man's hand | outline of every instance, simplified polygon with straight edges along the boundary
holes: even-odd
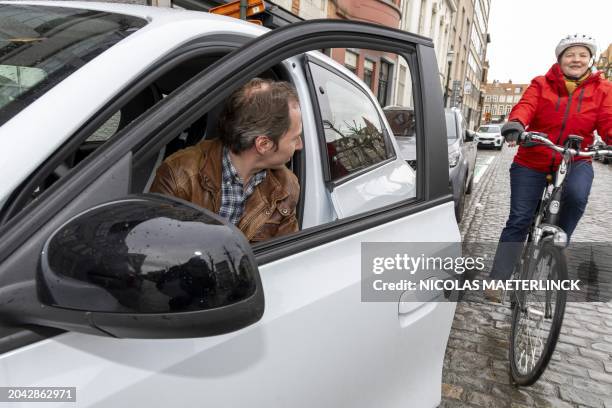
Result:
[[[505,139],[509,147],[513,147],[516,146],[519,137],[521,133],[525,131],[524,127],[520,122],[516,121],[510,121],[505,124],[502,128],[501,132]]]

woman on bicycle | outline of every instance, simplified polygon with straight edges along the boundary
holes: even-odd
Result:
[[[563,145],[570,134],[583,136],[582,148],[592,144],[595,129],[608,145],[612,142],[612,86],[599,72],[593,73],[592,68],[597,48],[594,38],[577,34],[565,37],[560,41],[555,50],[557,61],[545,75],[534,78],[521,99],[511,112],[502,132],[509,146],[514,146],[521,132],[527,130],[545,133],[554,144]],[[510,169],[511,191],[511,202],[510,215],[501,235],[490,278],[506,280],[510,277],[526,237],[536,209],[546,184],[546,175],[554,173],[561,160],[560,155],[544,146],[520,146]],[[564,203],[560,217],[560,226],[566,233],[569,239],[585,210],[593,179],[593,171],[590,158],[576,157],[570,168],[563,197]],[[498,298],[498,293],[485,293],[490,298]]]

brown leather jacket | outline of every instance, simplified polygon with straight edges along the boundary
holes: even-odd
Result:
[[[166,159],[158,169],[155,179],[150,190],[151,192],[174,196],[194,203],[218,214],[221,206],[222,153],[223,147],[220,139],[210,141],[203,141],[194,146],[178,151]],[[237,226],[250,242],[257,242],[298,231],[298,224],[296,216],[296,206],[299,195],[299,184],[296,176],[288,168],[268,170],[266,178],[255,189],[247,200],[242,217]]]

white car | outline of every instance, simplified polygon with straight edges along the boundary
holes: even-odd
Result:
[[[440,403],[442,366],[455,303],[422,301],[406,291],[385,302],[362,302],[362,243],[376,242],[431,242],[440,252],[461,241],[449,190],[447,142],[435,54],[431,40],[381,26],[335,20],[305,22],[271,31],[239,20],[202,13],[116,4],[1,1],[0,132],[0,387],[75,387],[77,404],[47,401],[46,406],[113,407],[237,407],[435,407]],[[301,102],[304,147],[290,163],[303,188],[297,210],[301,232],[250,246],[239,231],[218,216],[178,199],[147,193],[157,166],[172,152],[213,136],[219,108],[228,94],[256,75],[288,80],[295,85]],[[418,125],[418,171],[414,171],[401,157],[382,110],[371,91],[355,75],[316,50],[335,47],[381,49],[406,56],[420,86],[414,86]],[[366,136],[336,126],[333,136],[328,123],[340,120],[367,126]]]
[[[478,147],[490,147],[499,150],[503,149],[504,138],[501,134],[501,129],[502,125],[498,124],[491,124],[487,125],[483,125],[478,128],[476,132],[476,139],[475,139],[478,143]]]

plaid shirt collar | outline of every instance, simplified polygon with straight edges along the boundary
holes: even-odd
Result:
[[[267,174],[267,170],[262,170],[251,177],[245,187],[244,184],[233,164],[231,160],[228,147],[223,147],[222,174],[222,186],[221,184],[222,196],[221,205],[219,215],[227,219],[235,225],[237,225],[241,218],[244,210],[245,203],[254,191],[255,187],[261,183],[265,178]]]

